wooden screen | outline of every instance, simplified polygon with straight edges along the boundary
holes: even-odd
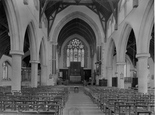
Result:
[[[73,76],[80,76],[81,62],[71,62],[70,65],[70,75]]]

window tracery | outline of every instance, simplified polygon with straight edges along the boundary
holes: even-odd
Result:
[[[70,41],[69,42],[66,47],[66,52],[65,50],[66,54],[66,59],[65,59],[67,62],[67,67],[71,66],[70,65],[70,62],[81,62],[81,67],[84,67],[85,65],[85,51],[86,53],[85,49],[86,49],[84,44],[78,39],[76,38]]]

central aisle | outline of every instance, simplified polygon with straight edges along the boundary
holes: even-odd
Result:
[[[68,100],[63,111],[63,115],[104,115],[104,113],[98,108],[96,104],[94,104],[88,96],[84,94],[83,89],[82,91],[82,87],[81,87],[79,92],[77,93],[74,92],[73,88],[71,88]]]

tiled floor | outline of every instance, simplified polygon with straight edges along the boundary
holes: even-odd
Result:
[[[94,104],[88,96],[84,94],[83,90],[81,90],[77,93],[75,93],[72,89],[71,92],[70,92],[68,100],[63,111],[63,115],[104,115],[104,113],[98,108],[96,104]]]

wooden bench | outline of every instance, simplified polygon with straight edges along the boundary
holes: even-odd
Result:
[[[26,88],[21,91],[21,93],[10,93],[12,92],[5,94],[7,93],[2,93],[0,97],[0,113],[10,113],[11,115],[11,112],[17,114],[45,114],[58,115],[62,115],[62,111],[68,98],[68,92],[67,90],[63,88],[49,87],[48,87],[39,88]],[[43,89],[45,88],[45,90]],[[32,92],[34,93],[31,93]]]
[[[89,93],[87,89],[87,95],[88,93],[92,99],[94,103],[96,103],[100,108],[106,115],[111,115],[113,114],[124,115],[126,114],[133,115],[137,114],[135,115],[141,114],[141,113],[150,115],[153,112],[148,108],[154,107],[153,102],[151,102],[155,100],[150,98],[155,96],[141,94],[143,93],[139,93],[130,89],[129,90],[114,88],[105,87],[99,88],[98,87],[94,88],[90,87],[89,92]]]

